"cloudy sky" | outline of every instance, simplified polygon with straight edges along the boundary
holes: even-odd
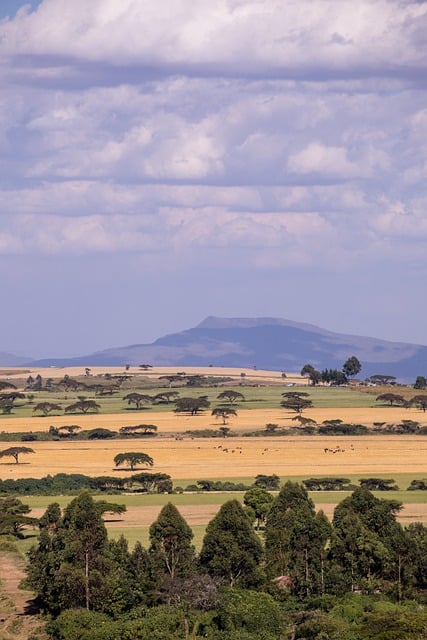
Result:
[[[1,277],[0,350],[32,356],[82,355],[102,348],[144,342],[197,324],[206,316],[275,316],[316,324],[335,331],[427,344],[427,2],[402,0],[100,0],[0,0],[0,251]]]

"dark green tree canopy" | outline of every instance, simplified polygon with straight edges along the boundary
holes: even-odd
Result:
[[[414,386],[414,389],[421,390],[422,390],[426,389],[427,385],[427,378],[424,376],[417,376]]]
[[[226,580],[230,586],[242,586],[247,587],[254,586],[259,583],[262,577],[260,566],[263,555],[262,546],[258,537],[254,531],[251,522],[240,503],[236,500],[231,500],[222,505],[219,511],[207,527],[200,556],[200,563],[212,577],[217,577]]]
[[[156,521],[151,525],[149,533],[150,539],[149,555],[153,566],[156,570],[158,580],[165,588],[166,582],[172,581],[176,578],[183,578],[189,576],[196,569],[196,556],[194,546],[192,545],[193,533],[191,529],[176,507],[172,503],[168,503],[162,509]]]
[[[314,368],[311,364],[307,364],[302,367],[300,374],[301,376],[309,378],[312,385],[314,386],[319,383],[322,379],[322,377],[321,373]]]
[[[96,413],[100,409],[100,405],[93,400],[81,400],[68,406],[64,408],[65,413],[80,413],[84,414],[92,412]]]
[[[237,391],[233,390],[226,390],[217,395],[217,399],[224,400],[225,400],[232,404],[236,402],[237,401],[242,401],[245,399],[243,394]]]
[[[200,396],[196,398],[192,397],[186,397],[178,398],[175,402],[175,413],[189,413],[192,415],[197,415],[201,411],[210,407],[210,403],[206,396]]]
[[[383,393],[376,397],[376,401],[380,401],[385,402],[390,404],[390,406],[397,405],[403,405],[405,402],[405,398],[402,396],[398,394],[390,393]]]
[[[115,467],[125,465],[129,466],[130,470],[133,471],[136,465],[140,464],[145,465],[152,467],[154,463],[153,458],[147,454],[142,452],[126,452],[117,454],[114,458]]]
[[[19,456],[31,453],[35,453],[34,449],[24,446],[14,446],[1,451],[0,452],[0,458],[10,456],[14,458],[17,465],[19,462]]]
[[[343,365],[342,369],[344,374],[348,377],[353,377],[357,375],[361,371],[362,367],[360,362],[357,357],[353,355],[347,359]]]
[[[307,397],[309,394],[305,392],[286,392],[282,394],[283,398],[281,402],[281,406],[286,409],[289,409],[299,414],[300,414],[304,411],[302,410],[312,407],[312,401]]]
[[[49,402],[42,402],[40,403],[39,403],[33,408],[33,412],[39,412],[43,413],[44,416],[46,416],[53,411],[61,411],[62,407],[58,404]]]

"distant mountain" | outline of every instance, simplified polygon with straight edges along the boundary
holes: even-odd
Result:
[[[305,363],[309,363],[320,370],[326,368],[341,368],[345,360],[355,354],[362,364],[362,376],[366,377],[375,373],[393,375],[402,380],[412,381],[418,375],[427,375],[427,346],[386,341],[370,337],[339,334],[308,324],[275,318],[228,318],[208,317],[196,327],[160,338],[151,344],[139,344],[109,349],[77,358],[39,360],[30,364],[40,366],[107,366],[148,363],[159,366],[207,366],[252,367],[293,372],[299,371]]]
[[[16,356],[12,354],[5,352],[0,352],[0,366],[3,367],[11,366],[12,367],[24,365],[29,359],[25,357]]]

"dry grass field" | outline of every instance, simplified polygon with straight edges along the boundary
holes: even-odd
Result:
[[[296,476],[341,475],[368,475],[413,473],[415,478],[427,476],[427,438],[422,436],[393,436],[326,437],[322,436],[256,437],[252,438],[236,437],[225,439],[213,438],[151,438],[146,440],[78,441],[43,441],[29,443],[36,453],[20,457],[20,464],[15,464],[12,459],[2,458],[0,465],[0,478],[39,477],[49,474],[64,473],[82,473],[94,476],[109,475],[114,472],[113,459],[117,453],[128,451],[145,451],[156,461],[153,470],[170,474],[174,480],[212,478],[220,479],[254,477],[258,474],[276,474],[283,477]],[[341,449],[338,453],[325,452],[325,448]],[[121,469],[120,474],[127,473]]]
[[[147,422],[157,424],[159,436],[203,429],[217,429],[222,425],[222,421],[212,417],[209,412],[194,416],[176,414],[172,411],[146,413],[129,413],[47,416],[32,416],[24,418],[4,416],[0,422],[0,432],[10,432],[47,431],[50,425],[58,426],[77,424],[84,429],[102,427],[117,431],[124,425],[130,426]],[[427,422],[427,415],[417,408],[406,409],[395,407],[378,406],[370,408],[358,407],[315,408],[307,409],[303,415],[320,423],[325,420],[339,418],[345,422],[371,425],[375,422],[395,423],[405,419]],[[234,433],[242,433],[250,431],[264,430],[267,423],[275,423],[282,427],[296,426],[293,420],[295,413],[280,408],[259,410],[255,409],[250,410],[237,408],[237,417],[231,417],[228,425]]]

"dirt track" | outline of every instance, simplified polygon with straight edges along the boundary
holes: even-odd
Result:
[[[21,558],[14,554],[1,552],[0,557],[0,640],[26,640],[36,631],[40,640],[48,637],[42,634],[42,625],[38,616],[33,610],[32,599],[34,594],[29,591],[20,589],[19,585],[25,576],[24,568],[25,564]]]

